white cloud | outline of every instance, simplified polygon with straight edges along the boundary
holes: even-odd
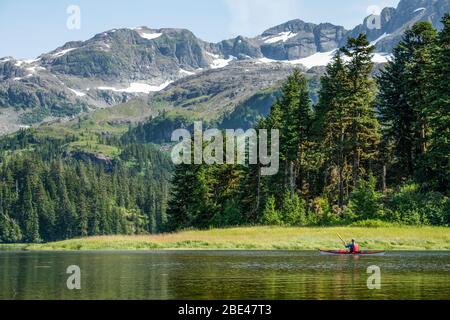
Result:
[[[300,7],[301,9],[300,1],[296,0],[225,0],[225,2],[230,11],[231,18],[230,25],[230,31],[235,35],[254,36],[261,33],[264,30],[268,28],[301,16]]]

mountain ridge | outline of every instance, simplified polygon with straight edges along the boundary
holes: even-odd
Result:
[[[215,43],[205,42],[189,30],[180,28],[167,28],[155,29],[146,27],[113,29],[97,34],[85,41],[71,41],[32,60],[17,60],[11,57],[0,58],[0,107],[3,112],[0,116],[0,124],[7,118],[9,127],[0,129],[0,133],[15,131],[22,125],[37,123],[50,119],[75,116],[81,112],[118,105],[137,97],[152,94],[168,88],[170,84],[209,70],[225,68],[237,61],[249,61],[261,67],[261,72],[265,72],[264,64],[279,63],[301,67],[314,73],[328,62],[336,49],[344,45],[347,38],[364,32],[377,49],[374,61],[378,63],[386,62],[389,53],[398,41],[406,28],[418,21],[430,21],[438,28],[439,16],[450,9],[449,0],[401,0],[397,8],[384,8],[380,14],[381,24],[379,29],[369,29],[367,22],[369,17],[360,25],[351,30],[329,23],[316,24],[295,19],[273,27],[252,38],[240,36]],[[11,114],[17,118],[11,122]]]

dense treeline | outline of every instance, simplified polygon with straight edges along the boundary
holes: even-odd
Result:
[[[79,161],[63,152],[63,146],[67,143],[73,141],[75,137],[68,137],[63,140],[37,137],[30,131],[25,131],[10,138],[3,139],[0,143],[1,150],[0,155],[0,242],[30,242],[51,241],[83,236],[122,234],[136,234],[163,231],[167,222],[166,209],[171,167],[169,159],[156,148],[150,145],[125,145],[119,158],[107,166],[101,161]],[[15,149],[20,151],[10,155]]]
[[[260,165],[237,166],[233,165],[180,165],[176,167],[168,212],[168,220],[172,229],[248,224],[291,225],[317,225],[350,223],[363,220],[382,220],[407,224],[450,225],[450,96],[449,64],[450,60],[450,14],[443,18],[444,29],[438,33],[429,23],[420,22],[407,31],[401,43],[395,48],[392,59],[374,79],[372,58],[374,49],[363,35],[349,39],[347,45],[337,52],[322,78],[318,102],[313,106],[305,77],[298,70],[288,78],[282,89],[282,95],[272,107],[269,116],[260,120],[256,128],[280,129],[280,169],[277,175],[263,178]]]
[[[121,136],[121,140],[123,144],[134,143],[139,143],[143,144],[148,143],[152,143],[159,144],[171,141],[172,132],[180,128],[186,128],[191,127],[192,121],[190,121],[181,116],[171,116],[164,112],[159,116],[145,123],[141,123],[134,127],[129,128],[128,132]]]

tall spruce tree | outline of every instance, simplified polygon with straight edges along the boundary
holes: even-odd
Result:
[[[299,70],[295,70],[288,78],[282,88],[282,96],[279,103],[281,114],[282,128],[275,128],[280,130],[280,151],[281,159],[284,163],[285,183],[285,188],[290,194],[292,198],[297,191],[299,186],[297,186],[297,177],[303,186],[299,187],[304,187],[306,172],[305,155],[309,146],[311,122],[311,103],[309,95],[309,91],[306,78]],[[298,178],[297,174],[302,174]]]
[[[172,186],[167,215],[168,215],[168,230],[176,230],[191,227],[198,224],[204,227],[207,222],[207,208],[208,199],[207,192],[208,192],[205,180],[206,179],[204,166],[192,164],[193,165],[181,164],[175,167],[175,171],[172,180]]]
[[[429,169],[423,180],[427,181],[431,180],[437,190],[447,193],[450,191],[450,71],[450,13],[447,13],[442,20],[443,28],[438,37],[438,44],[433,55],[436,61],[432,67],[433,76],[427,112],[430,120],[429,125],[431,133],[429,150],[426,163]]]
[[[377,101],[380,109],[380,120],[382,124],[383,138],[387,146],[392,145],[391,149],[393,154],[392,158],[394,162],[390,164],[393,173],[397,175],[396,181],[403,179],[408,180],[413,178],[415,167],[415,140],[414,125],[418,117],[414,111],[413,106],[409,104],[406,98],[406,91],[407,89],[405,76],[407,63],[411,58],[411,54],[405,42],[402,42],[394,49],[392,58],[381,72],[377,79],[379,90]]]
[[[361,34],[356,38],[349,38],[346,46],[341,49],[348,60],[346,66],[350,88],[347,101],[349,109],[349,114],[351,121],[351,125],[349,129],[349,144],[353,161],[352,167],[353,187],[357,185],[361,175],[366,175],[372,169],[372,165],[377,156],[380,139],[379,124],[376,117],[374,101],[375,91],[375,83],[371,76],[374,64],[372,60],[375,47],[369,43],[365,34]]]
[[[37,213],[39,220],[39,232],[42,238],[46,240],[54,240],[55,224],[56,219],[53,205],[50,200],[44,186],[43,182],[39,182],[34,186],[33,197]]]
[[[380,120],[383,125],[383,131],[386,144],[392,144],[393,160],[391,171],[397,174],[395,181],[409,180],[413,178],[420,169],[423,156],[427,150],[430,130],[427,109],[429,104],[428,93],[432,90],[434,77],[430,67],[432,63],[432,54],[437,33],[429,23],[422,22],[415,25],[410,29],[406,31],[402,40],[394,50],[392,59],[382,71],[377,79],[379,89],[378,100],[380,111]]]
[[[413,49],[410,60],[408,61],[406,71],[406,85],[407,87],[406,98],[409,104],[413,106],[415,114],[418,116],[417,120],[414,124],[414,129],[417,136],[417,148],[421,155],[425,154],[428,151],[430,130],[429,125],[430,120],[427,111],[429,103],[429,92],[433,89],[434,75],[432,66],[437,36],[437,32],[429,22],[419,22],[413,26],[410,32],[406,32],[406,39],[410,39]]]
[[[349,182],[345,175],[349,167],[348,163],[349,145],[349,130],[352,124],[350,115],[349,102],[348,104],[350,86],[347,71],[342,58],[342,54],[339,50],[333,60],[327,67],[326,73],[321,79],[321,88],[319,92],[319,100],[316,114],[318,125],[318,130],[317,135],[321,144],[325,157],[325,174],[326,185],[331,185],[328,191],[329,197],[334,198],[330,195],[338,194],[338,204],[341,209],[343,208],[346,194],[345,190]]]
[[[24,236],[26,241],[31,243],[40,242],[39,227],[39,222],[38,215],[35,208],[33,204],[32,187],[32,177],[28,176],[26,179],[25,184],[23,191],[20,209],[22,213],[23,217],[23,224]]]

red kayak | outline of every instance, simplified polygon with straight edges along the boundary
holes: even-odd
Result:
[[[366,255],[383,256],[385,253],[385,251],[360,251],[352,253],[349,252],[345,250],[319,250],[321,254],[326,255],[353,255],[357,256],[362,255]]]

